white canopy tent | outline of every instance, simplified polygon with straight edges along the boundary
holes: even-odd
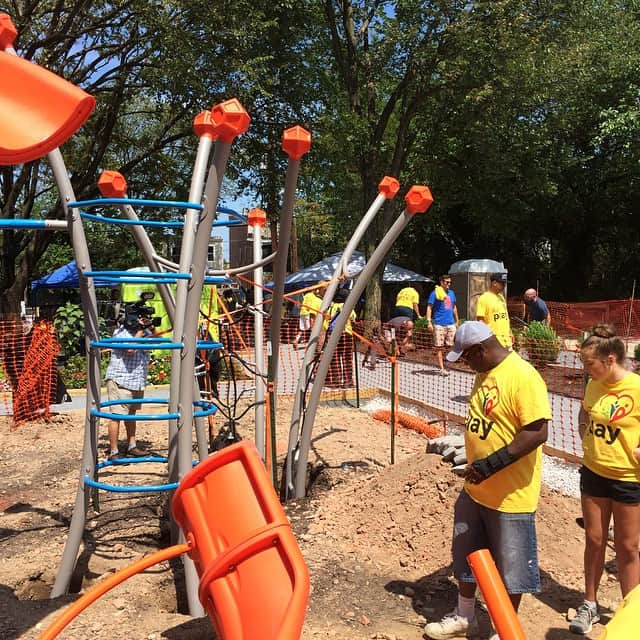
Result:
[[[330,280],[333,276],[337,265],[342,256],[342,252],[338,252],[316,263],[289,275],[285,281],[285,291],[304,288],[324,280]],[[388,262],[383,273],[383,283],[399,284],[415,282],[430,283],[434,282],[431,278]],[[355,251],[348,265],[348,273],[354,277],[364,269],[365,263],[364,253]],[[271,287],[272,282],[266,286]]]

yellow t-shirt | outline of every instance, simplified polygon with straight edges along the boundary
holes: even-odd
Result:
[[[315,295],[316,294],[312,291],[308,292],[304,295],[300,311],[300,316],[313,315],[317,315],[321,307],[322,299]]]
[[[323,327],[326,331],[329,328],[330,322],[340,314],[345,303],[339,302],[334,302],[330,307],[327,313],[323,322]],[[356,316],[355,311],[352,310],[350,314],[345,327],[345,331],[348,335],[353,333],[351,322],[356,320]]]
[[[502,294],[497,294],[492,291],[487,291],[478,298],[476,310],[476,317],[482,319],[491,329],[503,346],[508,348],[512,347],[511,329],[510,324],[506,301]]]
[[[621,380],[611,386],[591,379],[587,385],[583,402],[584,409],[589,413],[590,421],[586,428],[582,443],[584,453],[583,464],[596,474],[614,480],[623,481],[640,482],[640,466],[633,454],[633,449],[640,446],[640,375],[630,372]]]
[[[413,310],[413,304],[419,305],[420,297],[416,289],[412,287],[404,287],[397,295],[396,302],[396,306],[408,307],[408,308]]]
[[[465,445],[467,458],[470,463],[483,458],[512,442],[518,432],[527,425],[541,419],[551,420],[551,412],[546,385],[539,373],[516,353],[512,352],[499,364],[488,372],[477,374],[471,395],[465,425]],[[508,513],[531,513],[536,511],[541,482],[542,446],[522,457],[479,484],[465,483],[465,491],[477,502],[489,508]]]

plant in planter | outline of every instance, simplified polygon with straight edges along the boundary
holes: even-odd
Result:
[[[522,346],[526,348],[529,360],[536,368],[544,368],[547,364],[555,362],[560,352],[561,345],[561,341],[555,331],[544,322],[532,321],[526,328],[522,335]]]
[[[428,348],[432,343],[432,333],[429,331],[426,317],[417,318],[414,323],[413,334],[412,340],[416,348]]]

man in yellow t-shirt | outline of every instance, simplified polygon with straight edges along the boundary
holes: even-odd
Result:
[[[304,294],[300,308],[299,321],[299,329],[294,339],[293,345],[296,349],[300,344],[301,340],[303,340],[307,337],[309,332],[313,327],[315,319],[321,308],[323,291],[321,287],[315,289]]]
[[[540,579],[537,557],[537,544],[534,518],[540,492],[542,457],[541,446],[547,439],[547,426],[551,413],[546,386],[539,373],[516,353],[506,348],[484,322],[468,321],[457,330],[453,348],[446,360],[455,361],[462,357],[477,374],[471,394],[465,425],[465,445],[468,464],[464,471],[465,484],[456,503],[454,515],[454,534],[452,548],[454,573],[459,583],[458,603],[454,611],[440,621],[426,624],[425,636],[439,640],[477,634],[478,626],[475,617],[475,601],[476,583],[467,561],[468,554],[482,548],[489,548],[516,612],[520,603],[522,593],[540,592]]]
[[[476,320],[482,321],[489,326],[494,334],[505,347],[512,348],[513,341],[506,301],[504,295],[505,288],[507,281],[507,273],[495,273],[490,275],[490,289],[482,294],[477,300],[476,313]]]

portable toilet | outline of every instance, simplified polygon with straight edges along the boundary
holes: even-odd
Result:
[[[458,312],[460,319],[471,320],[476,320],[476,307],[479,296],[490,288],[490,277],[492,273],[508,272],[503,263],[490,259],[468,259],[453,263],[449,269],[452,281],[451,286],[456,295]]]

